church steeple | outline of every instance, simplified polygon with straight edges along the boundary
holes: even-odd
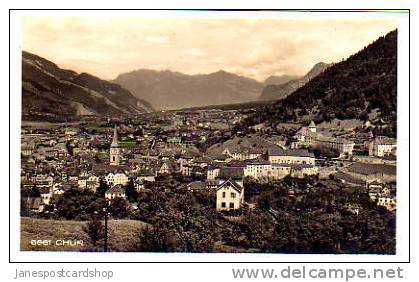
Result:
[[[121,154],[121,149],[118,142],[118,136],[116,124],[114,128],[114,133],[112,141],[110,148],[110,164],[113,165],[118,165],[120,164]]]
[[[114,133],[112,142],[111,147],[117,147],[118,145],[118,136],[116,124],[114,128]]]

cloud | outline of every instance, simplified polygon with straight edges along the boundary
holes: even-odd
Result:
[[[321,61],[329,63],[338,61],[349,56],[396,27],[394,22],[380,19],[362,20],[329,20],[239,19],[170,18],[122,18],[84,17],[25,17],[23,23],[23,48],[53,61],[61,66],[65,66],[79,72],[87,72],[105,79],[113,79],[120,73],[142,68],[168,69],[189,74],[214,72],[222,69],[261,80],[273,74],[303,75],[316,63]]]

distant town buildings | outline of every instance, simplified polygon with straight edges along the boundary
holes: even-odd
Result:
[[[293,143],[293,147],[310,146],[316,147],[317,146],[323,146],[331,148],[338,150],[341,155],[352,155],[355,144],[354,142],[343,138],[338,138],[331,136],[326,136],[318,132],[316,126],[312,120],[309,127],[303,127],[298,131],[294,137],[296,141]]]

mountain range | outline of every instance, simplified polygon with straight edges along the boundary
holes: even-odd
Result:
[[[22,120],[68,120],[76,116],[89,115],[112,115],[135,114],[147,112],[154,110],[150,104],[146,101],[133,96],[129,91],[117,84],[102,80],[94,76],[87,73],[83,73],[79,74],[71,70],[62,69],[52,62],[36,55],[23,51],[22,56]]]
[[[323,63],[318,63],[303,77],[287,75],[277,76],[270,76],[263,82],[221,70],[213,73],[207,74],[189,75],[177,72],[173,72],[168,70],[161,71],[141,69],[119,75],[114,81],[131,91],[136,97],[145,99],[151,103],[154,108],[163,110],[206,106],[211,105],[220,105],[240,103],[245,103],[258,100],[262,101],[280,99],[285,97],[303,85],[308,81],[326,69],[330,65]]]
[[[301,77],[283,76],[277,78],[273,77],[268,78],[265,82],[265,85],[259,98],[260,101],[276,100],[284,98],[298,89],[304,85],[309,81],[327,69],[331,65],[321,62],[314,65],[312,69],[305,75]]]
[[[144,69],[140,69],[128,73],[120,74],[114,81],[131,91],[137,97],[145,99],[151,103],[154,108],[163,110],[214,105],[248,102],[256,100],[263,88],[263,84],[253,79],[241,76],[221,70],[213,73],[207,74],[189,75],[177,72],[173,72],[168,70],[160,71]]]

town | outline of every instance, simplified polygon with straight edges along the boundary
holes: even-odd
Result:
[[[246,211],[261,208],[261,189],[285,181],[309,181],[296,186],[288,186],[285,197],[294,198],[318,191],[309,186],[330,186],[330,182],[368,196],[369,203],[395,214],[396,206],[396,140],[385,136],[374,136],[368,124],[356,123],[352,124],[334,123],[316,125],[313,121],[307,124],[285,124],[276,128],[270,128],[263,124],[256,125],[245,132],[239,131],[237,125],[253,110],[184,110],[155,112],[136,116],[119,118],[85,117],[80,122],[60,124],[29,122],[22,125],[21,173],[22,215],[70,219],[87,219],[88,209],[65,213],[63,201],[74,196],[74,191],[85,191],[103,197],[101,205],[112,210],[111,215],[116,218],[132,218],[134,213],[147,223],[147,216],[141,212],[141,199],[148,195],[174,189],[195,197],[204,194],[207,201],[201,201],[202,208],[212,210],[222,216],[240,218]],[[348,200],[343,207],[356,216],[363,212],[362,204]],[[277,212],[270,208],[271,214]],[[78,205],[75,200],[70,204]]]

